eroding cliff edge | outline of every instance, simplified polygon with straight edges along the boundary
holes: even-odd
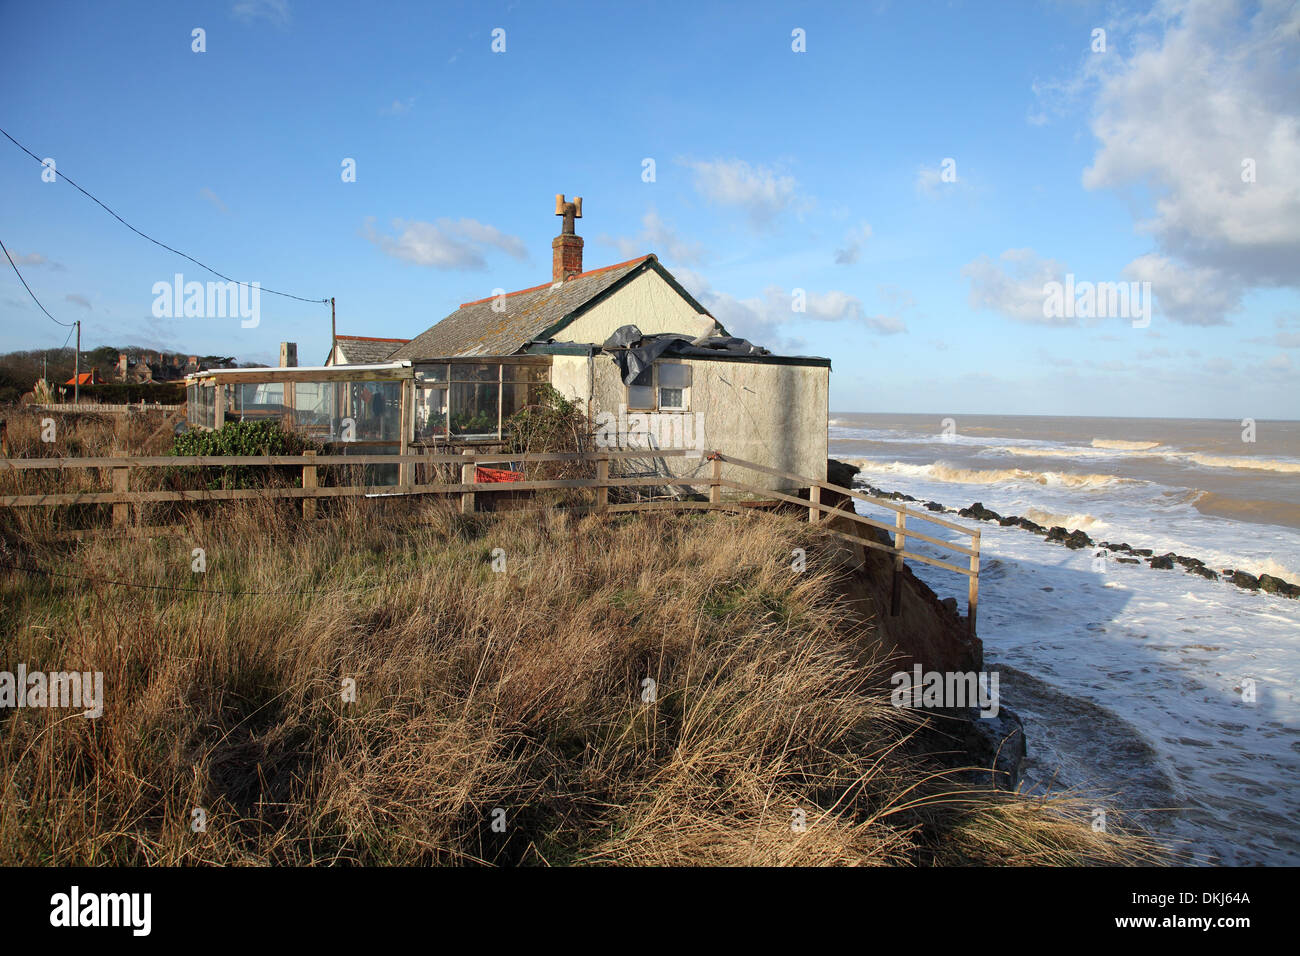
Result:
[[[889,553],[844,541],[843,564],[844,596],[854,618],[868,625],[873,639],[888,658],[889,672],[912,672],[917,665],[924,672],[979,674],[984,672],[983,645],[977,636],[969,635],[966,620],[959,612],[955,598],[941,599],[905,565],[898,613],[891,614],[893,559]],[[1006,789],[1014,789],[1021,780],[1026,752],[1024,729],[1019,717],[999,701],[996,716],[984,716],[975,708],[926,708],[918,712],[927,720],[916,740],[945,766],[982,768],[973,778]],[[826,516],[827,527],[892,546],[892,535],[848,519]],[[832,459],[828,463],[828,482],[851,488],[857,467]],[[823,491],[822,502],[843,510],[853,510],[851,498]]]

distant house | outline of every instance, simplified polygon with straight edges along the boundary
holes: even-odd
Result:
[[[93,368],[91,371],[75,375],[64,384],[70,386],[76,385],[83,386],[106,384],[99,374],[98,368]]]
[[[652,254],[585,272],[582,239],[573,231],[582,203],[557,197],[556,214],[564,217],[562,233],[554,239],[551,282],[466,303],[411,340],[339,335],[324,368],[207,371],[190,377],[191,387],[222,386],[225,402],[193,391],[194,423],[210,427],[233,415],[252,415],[261,390],[250,390],[251,383],[281,382],[287,420],[310,423],[316,438],[338,442],[346,421],[356,439],[410,446],[456,447],[500,443],[510,416],[541,399],[541,387],[548,384],[581,407],[596,430],[597,443],[622,447],[715,449],[774,469],[825,480],[827,465],[829,358],[779,355],[731,336]],[[677,474],[698,472],[707,466],[698,458],[663,457],[655,466]],[[767,482],[772,489],[794,485],[773,475]]]
[[[326,367],[341,365],[363,365],[383,362],[397,349],[411,340],[402,338],[384,338],[348,335],[336,335],[334,347],[324,363]]]

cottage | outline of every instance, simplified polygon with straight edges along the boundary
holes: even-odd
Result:
[[[510,416],[541,399],[541,386],[548,384],[582,408],[593,425],[597,444],[616,447],[716,449],[775,469],[825,480],[830,359],[779,355],[730,335],[652,254],[584,271],[582,238],[574,231],[582,200],[557,196],[556,215],[563,218],[562,232],[553,241],[553,270],[549,283],[468,302],[411,340],[339,335],[324,367],[203,372],[191,377],[192,422],[212,428],[226,418],[258,414],[262,396],[274,395],[264,410],[329,441],[362,440],[399,447],[458,447],[501,442]],[[663,473],[698,474],[707,467],[699,457],[660,457],[652,465]],[[763,483],[774,490],[796,484],[773,476]],[[219,399],[197,393],[205,386],[223,386]]]

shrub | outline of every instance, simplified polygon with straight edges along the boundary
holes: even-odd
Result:
[[[200,456],[204,457],[300,455],[306,450],[319,448],[298,434],[281,429],[278,422],[271,420],[229,422],[215,430],[188,430],[176,436],[170,454],[177,456]],[[297,469],[292,466],[282,468],[252,467],[233,467],[221,469],[219,475],[208,482],[206,487],[235,488],[260,487],[268,476],[279,473],[285,477],[296,476]]]

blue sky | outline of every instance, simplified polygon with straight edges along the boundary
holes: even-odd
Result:
[[[336,297],[340,333],[412,337],[466,300],[549,281],[554,194],[583,195],[587,269],[654,251],[730,330],[776,350],[831,356],[833,410],[1292,418],[1300,405],[1300,17],[1294,4],[1172,3],[550,4],[353,4],[305,0],[37,5],[0,0],[0,76],[7,91],[0,126],[146,232],[233,277],[310,298]],[[40,164],[0,139],[0,235],[44,305],[62,321],[83,320],[83,346],[138,344],[273,363],[279,340],[297,341],[304,365],[328,353],[329,308],[262,294],[259,326],[243,329],[238,319],[153,317],[154,283],[215,278],[136,236],[64,182],[42,182]],[[1148,328],[1128,317],[1044,318],[1043,284],[1073,275],[1075,282],[1151,282],[1156,306]],[[65,337],[0,265],[0,350],[59,346]],[[356,160],[356,182],[342,180],[343,160]],[[193,52],[193,29],[205,30],[206,51]],[[495,29],[504,29],[505,52],[492,51]]]

